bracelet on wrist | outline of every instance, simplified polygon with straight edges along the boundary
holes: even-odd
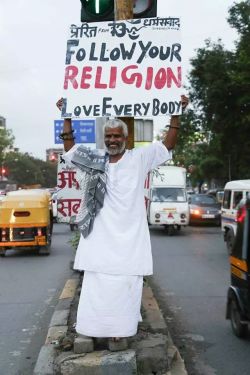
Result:
[[[179,126],[174,126],[170,125],[169,128],[181,129],[180,128]]]
[[[59,135],[59,138],[64,141],[67,140],[73,140],[76,138],[73,136],[74,130],[72,130],[68,132],[64,132]]]

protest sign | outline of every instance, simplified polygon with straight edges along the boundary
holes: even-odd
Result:
[[[79,184],[76,179],[77,172],[75,168],[69,167],[65,162],[62,155],[60,158],[58,165],[57,178],[57,190],[58,188],[57,196],[57,221],[63,223],[74,223],[80,207],[81,202],[81,198]]]
[[[66,63],[64,80],[63,93],[64,102],[62,112],[62,117],[92,117],[107,116],[146,117],[171,114],[180,114],[181,110],[180,100],[182,85],[182,78],[181,55],[182,51],[180,37],[180,19],[172,17],[164,18],[156,18],[125,21],[117,21],[75,25],[70,26],[70,36],[67,42]]]

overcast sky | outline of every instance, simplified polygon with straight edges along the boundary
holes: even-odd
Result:
[[[61,97],[64,74],[64,66],[67,36],[70,24],[80,22],[80,0],[0,0],[0,115],[6,118],[8,128],[12,130],[16,140],[15,145],[23,152],[28,152],[37,157],[45,160],[45,149],[58,146],[54,143],[54,120],[60,118],[55,102]],[[184,84],[188,83],[185,77],[190,67],[188,63],[189,59],[195,56],[195,48],[204,47],[204,40],[210,38],[214,41],[221,38],[226,48],[232,50],[237,36],[234,30],[230,28],[226,20],[228,13],[228,8],[234,4],[234,0],[158,0],[160,15],[181,17],[182,32]],[[166,119],[160,119],[159,126]]]

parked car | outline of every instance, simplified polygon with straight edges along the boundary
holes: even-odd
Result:
[[[212,189],[208,190],[206,194],[213,196],[214,196],[214,197],[217,201],[218,203],[222,204],[223,201],[224,191],[223,189]]]
[[[214,224],[219,226],[221,222],[221,206],[214,197],[206,194],[194,194],[189,197],[190,222],[191,223],[209,223]]]

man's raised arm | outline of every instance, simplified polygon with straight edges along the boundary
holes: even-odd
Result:
[[[169,128],[166,136],[164,140],[163,139],[163,143],[169,151],[173,149],[175,147],[177,139],[179,128],[180,130],[180,116],[178,115],[173,115],[171,118]],[[182,111],[184,111],[187,106],[189,101],[187,97],[184,95],[181,96]]]
[[[63,133],[61,133],[59,137],[63,140],[64,148],[64,149],[66,152],[70,150],[75,144],[74,139],[75,139],[74,134],[74,132],[72,128],[72,123],[71,118],[65,118],[64,121],[63,129]],[[60,111],[62,110],[63,100],[63,98],[60,98],[56,104]]]

